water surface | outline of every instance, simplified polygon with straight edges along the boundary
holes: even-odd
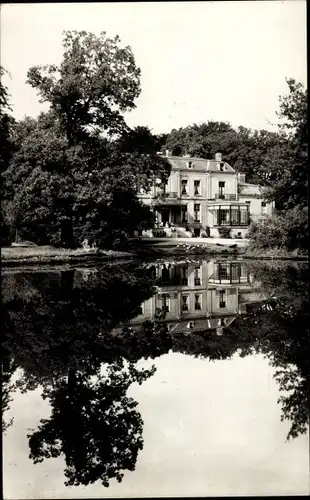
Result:
[[[308,398],[309,370],[309,309],[307,289],[308,274],[305,265],[216,260],[191,260],[180,261],[105,265],[99,268],[51,269],[40,268],[33,272],[3,270],[2,296],[3,350],[3,424],[4,498],[80,498],[84,497],[262,495],[305,494],[309,492]]]

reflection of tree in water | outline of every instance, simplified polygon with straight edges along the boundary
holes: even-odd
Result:
[[[3,346],[8,355],[23,371],[23,377],[17,382],[23,392],[43,385],[43,396],[49,399],[53,412],[49,419],[41,421],[40,428],[29,436],[31,457],[35,462],[65,454],[68,484],[87,484],[100,479],[106,487],[111,477],[121,480],[123,470],[134,470],[138,452],[143,447],[141,415],[135,410],[136,402],[126,396],[128,387],[135,382],[141,383],[154,373],[154,368],[146,371],[135,369],[135,362],[144,355],[155,357],[158,347],[153,334],[157,327],[153,323],[147,327],[137,343],[128,329],[124,329],[123,335],[119,338],[112,336],[112,329],[120,320],[125,321],[136,315],[142,302],[152,294],[153,277],[137,269],[114,267],[108,270],[96,273],[86,282],[74,271],[62,272],[59,280],[55,274],[18,276],[15,281],[9,276],[10,286],[5,287],[3,316],[5,327]],[[101,374],[102,363],[108,363],[106,377]],[[123,357],[130,361],[127,367],[123,364]],[[143,349],[143,344],[149,346]]]
[[[43,384],[53,382],[54,378],[66,375],[67,367],[71,365],[82,371],[120,357],[127,357],[123,339],[117,339],[112,334],[112,330],[119,321],[125,321],[136,315],[142,302],[153,293],[151,277],[137,269],[115,267],[98,273],[85,283],[75,271],[62,272],[59,280],[55,279],[55,275],[45,276],[40,273],[26,275],[22,284],[19,277],[18,287],[11,286],[12,293],[8,292],[3,314],[5,323],[3,345],[17,365],[24,369],[23,387],[27,390]],[[131,355],[131,361],[138,361],[139,357]]]
[[[14,418],[6,419],[4,413],[9,410],[12,399],[12,394],[16,389],[16,384],[11,382],[12,376],[17,368],[11,360],[7,359],[3,356],[1,363],[1,397],[2,421],[2,433],[4,434],[7,430],[13,423]]]
[[[263,285],[271,294],[270,299],[253,310],[251,314],[247,317],[240,319],[240,329],[244,328],[245,334],[249,332],[249,338],[252,342],[252,347],[256,352],[260,352],[267,356],[275,370],[275,376],[282,394],[279,399],[282,409],[282,420],[286,419],[291,422],[291,428],[288,434],[288,440],[306,432],[309,424],[309,353],[310,347],[309,324],[308,268],[301,266],[287,266],[276,269],[270,266],[261,266],[253,266],[253,271],[262,281]]]
[[[279,271],[260,266],[253,269],[256,278],[260,280],[271,298],[255,307],[244,316],[240,316],[218,337],[215,331],[193,332],[189,335],[168,333],[164,323],[147,322],[138,330],[133,331],[126,326],[118,336],[113,335],[113,329],[120,321],[125,322],[138,314],[141,303],[153,294],[154,277],[145,269],[117,267],[90,275],[86,281],[77,273],[70,271],[62,273],[60,279],[51,274],[30,274],[7,287],[4,279],[5,295],[3,317],[5,327],[3,347],[10,362],[23,369],[23,378],[18,382],[21,390],[29,390],[43,384],[45,397],[49,399],[52,409],[51,419],[42,421],[38,430],[30,436],[31,457],[36,461],[63,453],[66,458],[66,473],[69,484],[86,484],[101,479],[105,485],[113,476],[119,480],[124,469],[133,470],[138,452],[142,445],[142,422],[133,402],[125,393],[132,382],[145,380],[153,371],[142,374],[134,370],[134,364],[141,358],[155,358],[171,350],[214,360],[230,358],[237,351],[243,356],[260,352],[267,356],[276,370],[276,378],[284,395],[279,400],[282,406],[283,417],[291,421],[292,426],[288,437],[294,437],[306,431],[308,416],[309,360],[309,334],[306,327],[309,321],[308,298],[305,292],[308,277],[302,269],[287,267]],[[110,376],[92,379],[99,374],[102,363],[110,363]],[[121,364],[121,358],[130,362],[130,370]]]
[[[69,374],[68,380],[60,380],[51,388],[44,389],[44,397],[49,399],[52,409],[51,418],[42,420],[38,430],[29,436],[30,456],[36,464],[46,458],[57,457],[64,453],[66,461],[65,474],[67,478],[66,485],[86,485],[100,480],[104,486],[109,486],[109,479],[114,478],[121,482],[124,470],[134,470],[139,450],[143,448],[143,422],[140,415],[136,410],[137,403],[126,395],[130,385],[135,382],[142,383],[154,373],[154,369],[142,371],[136,369],[132,363],[126,368],[123,362],[117,361],[108,366],[106,374],[97,376],[95,381],[79,373],[73,372]]]
[[[304,266],[283,266],[275,268],[269,264],[264,266],[260,263],[259,265],[249,265],[249,269],[262,284],[270,298],[261,303],[256,304],[246,315],[240,316],[228,327],[224,329],[223,337],[217,337],[215,331],[193,333],[185,338],[183,334],[173,335],[173,350],[213,360],[228,359],[237,352],[243,357],[253,354],[260,353],[264,354],[275,369],[275,378],[282,393],[278,401],[282,408],[282,420],[286,419],[291,422],[291,428],[288,434],[288,440],[306,432],[309,424],[309,352],[310,348],[309,325],[308,271]]]

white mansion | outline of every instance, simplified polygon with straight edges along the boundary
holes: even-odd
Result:
[[[245,183],[245,174],[239,174],[227,163],[222,160],[222,155],[217,153],[214,160],[209,160],[198,158],[171,156],[170,152],[166,150],[166,156],[171,166],[171,173],[165,188],[154,185],[148,194],[141,190],[138,195],[141,201],[150,206],[155,213],[157,227],[173,225],[176,231],[175,236],[183,237],[200,236],[210,236],[215,237],[219,236],[219,228],[224,227],[229,228],[231,237],[244,237],[251,220],[256,220],[267,214],[272,214],[273,208],[273,203],[268,203],[262,199],[261,189],[259,185]]]

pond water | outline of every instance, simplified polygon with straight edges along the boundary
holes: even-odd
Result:
[[[99,267],[70,268],[2,269],[2,332],[3,485],[5,499],[174,496],[271,495],[309,494],[309,323],[308,268],[306,264],[215,259],[203,260],[193,258],[177,261],[136,262],[107,264]]]

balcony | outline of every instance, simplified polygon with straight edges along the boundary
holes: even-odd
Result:
[[[213,199],[220,200],[236,201],[237,199],[237,195],[235,194],[217,193],[216,192]]]
[[[153,203],[156,205],[180,205],[181,203],[180,197],[177,192],[167,192],[163,191],[155,195]]]
[[[176,192],[165,192],[167,193],[163,193],[163,196],[167,198],[178,198],[178,193]]]

